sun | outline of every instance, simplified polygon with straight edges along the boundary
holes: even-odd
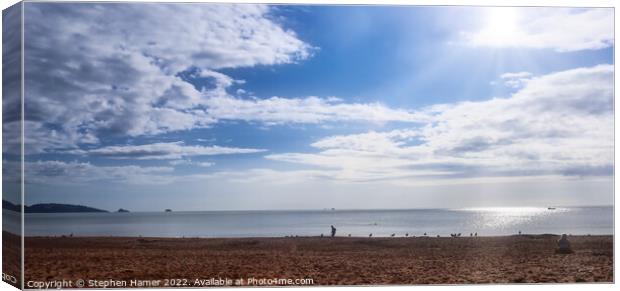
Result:
[[[519,33],[519,18],[518,9],[511,7],[493,7],[495,8],[490,8],[484,13],[483,28],[478,34],[478,41],[492,46],[508,46],[515,41],[516,37]]]

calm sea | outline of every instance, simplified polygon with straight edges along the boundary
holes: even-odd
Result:
[[[278,237],[290,235],[308,236],[329,235],[331,225],[337,227],[337,236],[367,236],[371,233],[375,236],[388,236],[393,233],[398,236],[411,235],[419,236],[425,233],[432,236],[439,235],[446,236],[452,233],[461,233],[465,236],[475,232],[482,236],[516,234],[520,229],[523,233],[536,234],[548,233],[557,234],[613,234],[613,207],[575,207],[550,210],[546,208],[491,208],[445,209],[385,210],[335,210],[313,211],[228,211],[133,213],[83,213],[61,214],[26,214],[26,232],[27,236],[51,236],[72,234],[76,236],[137,236],[170,237]],[[4,226],[15,232],[19,231],[15,226],[19,218],[18,214],[4,210]]]

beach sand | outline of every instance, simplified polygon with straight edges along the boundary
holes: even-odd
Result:
[[[182,278],[193,284],[195,279],[226,278],[232,279],[263,278],[297,279],[310,277],[315,285],[333,285],[430,284],[567,282],[613,282],[613,236],[569,236],[575,253],[566,255],[555,254],[557,235],[521,235],[523,236],[439,238],[432,237],[400,238],[351,238],[347,237],[325,238],[312,237],[294,238],[205,238],[124,238],[100,237],[94,238],[72,237],[61,238],[35,237],[26,238],[26,281],[93,279],[102,280],[163,279]]]
[[[3,231],[2,242],[3,247],[2,250],[2,272],[8,276],[7,278],[2,277],[4,281],[14,286],[19,287],[20,274],[21,270],[21,241],[20,237]]]

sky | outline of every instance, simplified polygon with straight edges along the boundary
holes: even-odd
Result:
[[[189,210],[444,208],[503,206],[604,205],[613,204],[613,9],[560,8],[365,6],[323,6],[200,4],[25,3],[25,93],[25,198],[27,204],[49,202],[79,204],[111,210],[122,208],[134,211]],[[3,141],[3,163],[6,170],[19,161],[19,139]],[[20,118],[4,119],[4,136],[14,136]],[[18,181],[20,176],[5,171],[5,179]],[[3,110],[8,111],[13,103],[5,99]]]

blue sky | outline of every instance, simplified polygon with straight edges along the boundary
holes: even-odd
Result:
[[[75,4],[26,3],[25,7],[26,31],[26,203],[46,202],[77,203],[113,210],[121,207],[133,210],[288,209],[325,208],[394,208],[611,204],[613,200],[613,9],[441,7],[205,5]],[[5,146],[5,164],[14,158],[10,146]]]

